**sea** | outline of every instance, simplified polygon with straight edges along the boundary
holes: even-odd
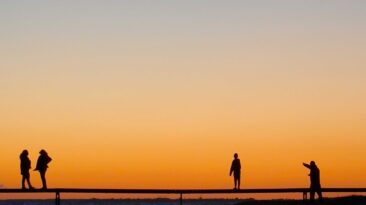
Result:
[[[172,199],[79,199],[65,199],[60,201],[61,205],[180,205],[180,200]],[[243,202],[243,200],[237,199],[187,199],[183,201],[183,205],[235,205]],[[42,200],[35,199],[27,200],[23,199],[15,200],[0,200],[0,205],[55,205],[55,200],[48,199]]]

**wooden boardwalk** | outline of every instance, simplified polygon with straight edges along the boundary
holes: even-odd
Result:
[[[17,189],[0,189],[0,194],[3,193],[55,193],[56,196],[55,201],[55,205],[60,205],[61,199],[60,195],[63,193],[112,193],[116,194],[120,193],[129,194],[178,194],[180,197],[180,204],[183,205],[183,194],[222,194],[255,193],[298,193],[303,194],[303,199],[306,200],[307,198],[307,193],[309,193],[309,188],[284,188],[244,189],[237,190],[227,189],[102,189],[80,188],[52,188],[47,190],[35,189],[31,190]],[[366,188],[322,188],[322,192],[345,193],[366,193]]]

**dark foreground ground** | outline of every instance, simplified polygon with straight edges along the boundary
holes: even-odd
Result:
[[[237,205],[311,205],[315,204],[322,205],[366,205],[366,197],[364,196],[347,196],[349,197],[329,198],[325,198],[323,202],[322,203],[316,200],[316,201],[312,203],[308,201],[298,200],[244,200],[241,202],[234,204]]]
[[[310,203],[309,201],[297,200],[290,200],[286,199],[280,200],[266,200],[244,199],[187,199],[183,201],[183,205],[314,205],[366,205],[366,196],[347,196],[349,197],[330,198],[326,198],[323,203],[318,202]],[[73,199],[67,199],[61,200],[61,205],[180,205],[180,200],[168,199],[161,198],[159,199],[79,199],[81,200]],[[49,199],[45,200],[0,200],[0,205],[54,205],[56,201]]]

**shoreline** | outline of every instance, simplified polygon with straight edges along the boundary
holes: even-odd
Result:
[[[278,198],[274,199],[266,199],[244,198],[188,198],[184,200],[184,203],[197,202],[201,201],[204,202],[235,202],[238,204],[264,204],[262,203],[268,204],[280,202],[285,203],[295,202],[299,202],[304,203],[309,202],[309,200],[295,199]],[[176,202],[180,199],[168,198],[162,198],[158,197],[156,198],[87,198],[63,199],[62,202],[91,202],[89,201],[98,202]],[[324,200],[325,202],[322,204],[326,204],[331,201],[333,205],[337,201],[345,203],[347,202],[345,201],[352,202],[350,201],[361,202],[366,205],[366,195],[347,195],[349,196],[333,197],[325,197]],[[4,202],[23,202],[27,201],[32,202],[53,202],[56,200],[51,198],[45,199],[0,199],[0,205]],[[317,197],[314,201],[317,202]]]

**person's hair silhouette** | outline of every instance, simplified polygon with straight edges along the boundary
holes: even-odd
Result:
[[[21,154],[20,155],[20,166],[22,178],[22,189],[26,189],[25,185],[25,181],[27,181],[28,187],[29,189],[33,189],[33,188],[30,182],[30,175],[29,171],[31,167],[31,162],[29,158],[28,157],[28,150],[23,150]]]
[[[238,155],[236,152],[234,155],[234,160],[232,162],[230,170],[230,174],[229,175],[231,176],[233,172],[234,174],[234,190],[239,189],[240,189],[240,181],[241,169],[241,165],[239,157],[238,159]]]
[[[40,155],[37,161],[37,164],[35,170],[36,172],[36,170],[40,172],[40,174],[42,182],[42,189],[47,189],[46,177],[45,176],[48,167],[48,163],[52,160],[48,155],[46,151],[42,149],[39,153],[40,153]]]
[[[310,175],[309,173],[310,179],[310,201],[314,201],[315,192],[317,192],[320,201],[322,201],[323,200],[321,191],[320,178],[320,171],[318,167],[316,165],[314,161],[311,161],[310,164],[311,165],[304,163],[302,164],[309,169],[310,169]]]

